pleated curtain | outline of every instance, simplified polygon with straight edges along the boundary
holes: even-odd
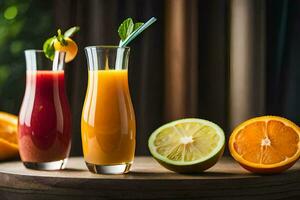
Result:
[[[299,16],[300,3],[296,1],[246,0],[163,0],[126,0],[122,1],[114,0],[107,1],[103,0],[54,0],[56,26],[65,29],[76,24],[81,27],[81,31],[75,39],[79,42],[80,52],[76,60],[67,66],[68,92],[71,103],[73,116],[73,132],[74,138],[72,151],[73,155],[81,155],[80,128],[81,111],[86,90],[87,76],[87,67],[83,47],[91,45],[118,44],[117,28],[124,18],[130,17],[139,21],[145,21],[153,16],[157,17],[158,21],[130,44],[131,50],[129,66],[129,83],[134,105],[137,123],[137,155],[149,155],[147,147],[147,140],[151,132],[163,124],[175,119],[190,117],[197,117],[211,120],[223,127],[227,136],[237,124],[251,117],[267,114],[276,114],[286,116],[299,123],[299,99],[300,71],[299,48],[295,42],[299,40]]]

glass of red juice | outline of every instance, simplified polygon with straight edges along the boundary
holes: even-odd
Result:
[[[66,94],[64,66],[65,52],[60,51],[56,51],[53,62],[45,56],[42,50],[25,50],[26,66],[26,86],[25,93],[19,114],[18,129],[18,139],[20,156],[25,167],[32,169],[43,170],[58,170],[64,168],[70,151],[71,143],[71,116],[70,109]]]

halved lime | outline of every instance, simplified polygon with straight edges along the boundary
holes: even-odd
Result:
[[[223,130],[216,124],[206,120],[191,118],[174,121],[164,125],[159,128],[152,133],[148,141],[148,145],[151,153],[156,160],[163,166],[172,171],[183,173],[192,173],[201,172],[213,166],[217,162],[224,152],[225,138]]]

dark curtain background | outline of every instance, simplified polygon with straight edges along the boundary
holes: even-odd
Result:
[[[300,1],[290,1],[278,0],[274,1],[268,0],[267,5],[267,50],[267,112],[271,114],[282,115],[289,118],[300,125],[300,44]]]
[[[79,56],[67,67],[68,83],[68,90],[72,108],[73,118],[73,132],[74,138],[72,151],[73,155],[81,155],[80,119],[87,81],[87,68],[83,47],[91,45],[118,44],[117,27],[127,16],[139,21],[145,21],[152,16],[158,17],[158,21],[138,38],[130,44],[131,50],[129,73],[129,81],[137,122],[137,155],[148,155],[147,140],[152,131],[164,123],[174,119],[185,117],[198,117],[208,119],[217,123],[222,126],[228,136],[234,126],[250,117],[265,114],[284,115],[299,124],[300,118],[296,118],[300,115],[299,101],[300,97],[300,48],[299,44],[300,26],[300,1],[280,0],[205,0],[201,1],[193,0],[188,1],[182,0],[84,0],[54,0],[56,26],[65,29],[74,25],[79,25],[82,29],[75,39],[79,42]]]

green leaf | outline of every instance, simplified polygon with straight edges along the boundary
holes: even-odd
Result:
[[[130,34],[126,37],[120,33],[125,32],[121,28],[120,26],[118,31],[121,38],[120,42],[119,43],[119,47],[124,47],[135,38],[151,25],[157,20],[155,17],[151,17],[147,22],[143,24],[144,23],[139,22],[133,25],[135,30],[130,32],[132,34]]]
[[[120,37],[123,42],[131,33],[132,33],[134,28],[134,24],[132,18],[127,18],[127,19],[123,21],[121,25],[119,26],[118,31]]]
[[[52,60],[54,59],[55,50],[54,45],[54,41],[56,40],[56,36],[52,37],[46,40],[44,44],[43,45],[43,50],[46,57]]]
[[[59,29],[58,28],[57,33],[58,33],[56,37],[58,41],[59,41],[62,46],[67,46],[68,44],[66,40],[65,41],[65,36],[61,34],[61,30]]]
[[[134,28],[133,31],[134,31],[141,27],[144,23],[142,22],[138,22],[134,24]]]
[[[80,27],[78,26],[74,26],[76,27],[73,27],[69,29],[64,33],[64,37],[71,37],[80,30]]]

